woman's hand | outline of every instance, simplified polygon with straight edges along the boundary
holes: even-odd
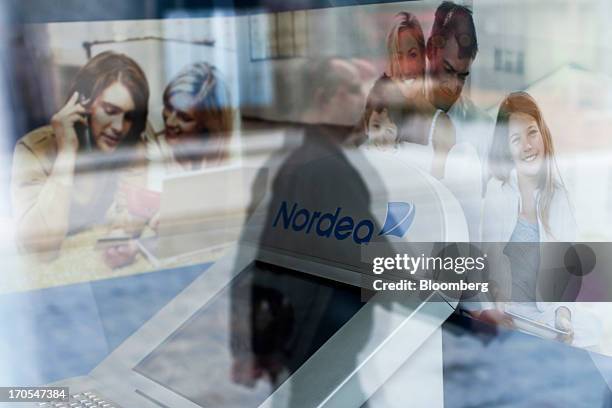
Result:
[[[498,325],[503,327],[512,329],[515,328],[514,322],[510,316],[506,315],[503,311],[496,309],[487,309],[480,311],[474,311],[469,314],[474,318],[491,325]]]
[[[574,331],[572,322],[571,317],[571,312],[566,306],[562,306],[556,309],[555,316],[555,328],[563,331],[567,333],[566,335],[559,335],[558,338],[561,341],[567,344],[572,344],[574,337]]]
[[[110,247],[105,249],[103,255],[104,261],[110,268],[114,269],[128,265],[134,262],[134,260],[138,252],[138,248],[136,244],[132,239],[126,243]]]
[[[68,101],[51,119],[51,124],[54,131],[59,152],[71,151],[76,152],[79,146],[78,137],[74,125],[78,122],[88,125],[86,117],[87,109],[82,105],[88,101],[78,102],[79,95],[76,91]]]
[[[155,233],[158,233],[158,231],[160,220],[160,212],[158,211],[156,211],[149,221],[149,227],[155,231]]]

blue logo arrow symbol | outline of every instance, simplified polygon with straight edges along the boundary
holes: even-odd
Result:
[[[381,230],[378,235],[392,235],[401,238],[403,238],[412,224],[415,216],[415,207],[412,203],[398,202],[389,202],[388,204],[387,213],[383,228]]]

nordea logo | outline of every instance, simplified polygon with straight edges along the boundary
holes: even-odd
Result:
[[[341,216],[342,208],[338,207],[334,213],[323,213],[319,211],[312,211],[305,208],[298,208],[298,204],[294,203],[290,210],[287,202],[283,200],[271,226],[276,227],[279,222],[285,230],[290,228],[294,231],[309,234],[314,231],[319,236],[328,238],[333,236],[338,240],[343,240],[351,237],[356,244],[368,243],[371,239],[374,231],[374,222],[369,219],[363,219],[358,222],[349,216]],[[388,205],[387,214],[384,225],[378,235],[392,235],[402,238],[406,233],[415,218],[415,208],[413,204],[401,202],[390,202]]]

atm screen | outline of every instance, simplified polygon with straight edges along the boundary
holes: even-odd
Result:
[[[139,363],[133,370],[203,407],[257,407],[269,396],[337,331],[358,312],[372,294],[360,288],[271,265],[257,262],[246,268],[228,285]]]

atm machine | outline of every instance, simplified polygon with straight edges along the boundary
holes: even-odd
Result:
[[[369,227],[362,214],[347,202],[333,206],[334,197],[325,197],[326,208],[311,208],[317,201],[297,203],[278,197],[266,197],[245,226],[242,240],[115,350],[87,376],[65,380],[52,385],[70,387],[73,405],[49,403],[45,406],[80,406],[165,408],[240,407],[324,407],[397,406],[442,406],[442,354],[440,325],[454,312],[457,304],[440,293],[431,293],[426,298],[417,292],[373,292],[371,265],[366,259],[368,251],[384,239],[387,245],[407,243],[468,241],[468,231],[460,205],[441,183],[395,156],[356,150],[342,152],[344,161],[361,176],[370,198],[368,213],[374,230],[366,243],[346,237],[348,227],[327,235],[324,230],[330,224],[325,220],[318,232],[316,219],[308,234],[308,217],[329,215],[353,221],[353,234],[360,222]],[[387,235],[380,229],[389,223],[389,203],[409,203],[415,214],[404,234]],[[277,350],[265,340],[288,336],[290,345],[283,352],[293,357],[274,360]],[[291,304],[291,299],[275,298],[275,285],[301,296],[300,304]],[[271,328],[273,334],[256,339],[258,324]],[[258,347],[268,357],[254,365],[252,351]],[[268,300],[249,309],[248,304],[259,294]],[[288,326],[299,326],[298,335],[282,332]],[[247,287],[246,298],[235,296],[240,287]],[[258,279],[269,284],[254,290],[252,285]],[[285,319],[281,325],[270,325],[269,318]],[[270,237],[263,239],[260,232],[266,229]],[[362,241],[369,231],[358,231]],[[285,203],[284,209],[271,206]]]

